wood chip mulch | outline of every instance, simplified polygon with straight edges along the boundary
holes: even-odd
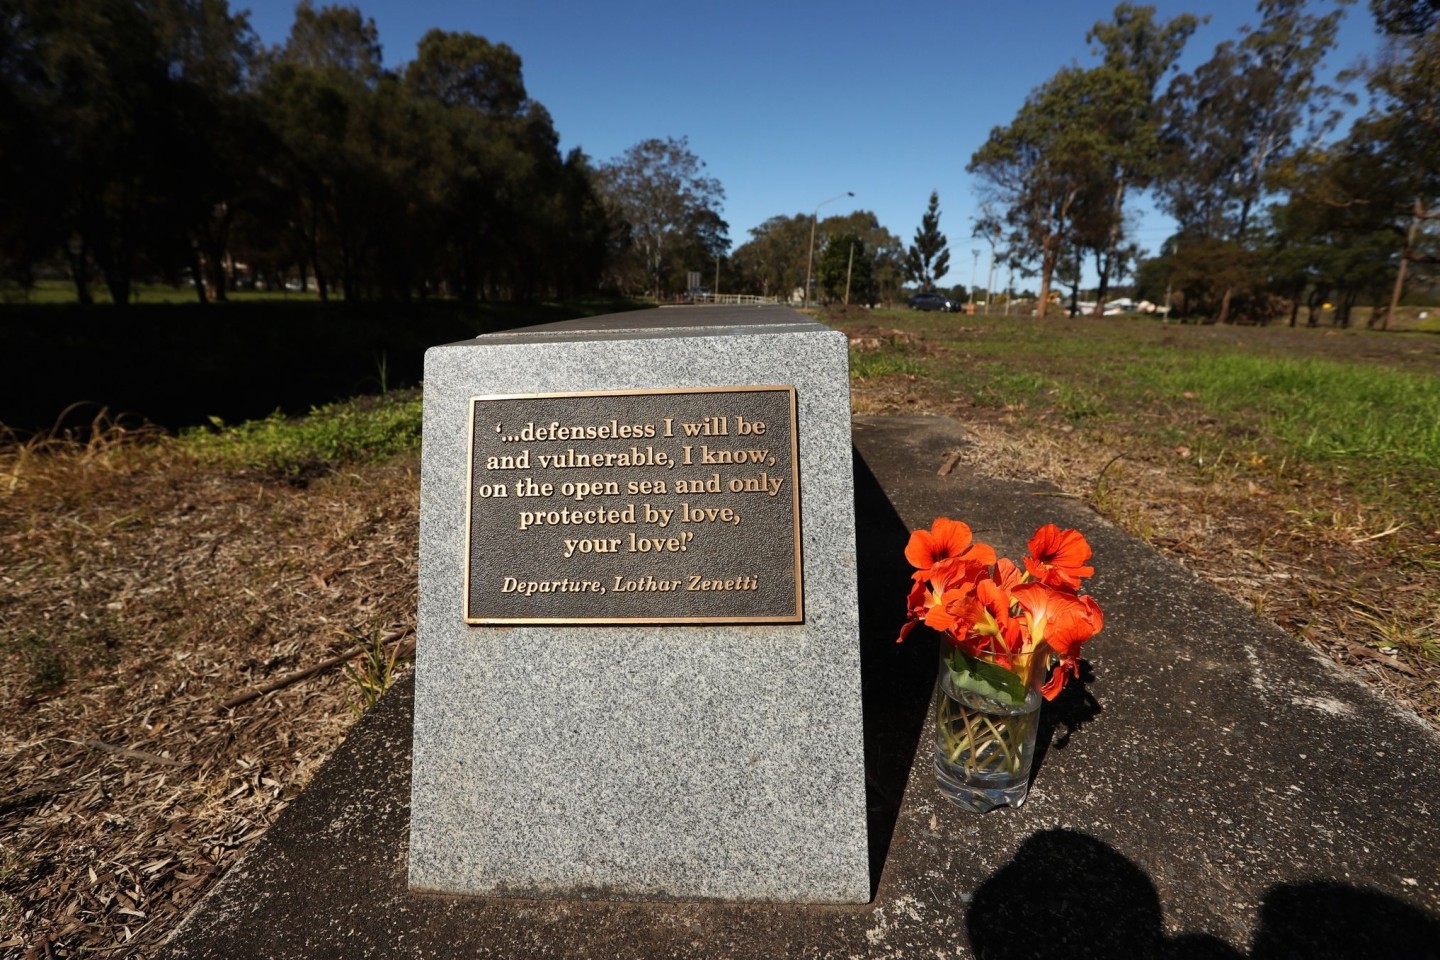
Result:
[[[363,692],[346,673],[344,654],[377,642],[403,645],[412,634],[415,607],[418,488],[414,458],[376,467],[347,468],[300,486],[279,477],[201,467],[151,450],[51,454],[1,472],[0,533],[0,899],[0,957],[147,956],[218,877],[263,833],[339,742],[356,716]],[[222,705],[329,659],[331,667],[229,708]]]

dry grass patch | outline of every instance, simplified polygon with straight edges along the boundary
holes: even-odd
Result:
[[[1312,646],[1378,690],[1412,708],[1434,724],[1440,724],[1440,571],[1424,560],[1440,532],[1400,527],[1387,515],[1366,510],[1343,485],[1315,476],[1268,481],[1251,471],[1207,463],[1188,449],[1160,446],[1142,436],[1103,429],[1078,429],[1058,415],[1034,419],[1017,411],[951,403],[945,411],[963,424],[975,443],[962,451],[961,462],[983,474],[1005,478],[1049,481],[1250,607],[1258,615]],[[851,389],[856,413],[907,413],[934,409],[919,383],[890,381]]]
[[[392,649],[411,630],[416,602],[417,465],[412,455],[377,465],[348,464],[297,484],[269,471],[206,465],[175,442],[111,431],[86,444],[53,440],[5,448],[0,468],[0,785],[0,952],[18,956],[70,956],[85,952],[145,955],[224,870],[258,837],[334,749],[369,694],[337,667],[227,710],[222,702],[384,636]]]

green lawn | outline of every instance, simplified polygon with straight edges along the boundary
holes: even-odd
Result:
[[[977,317],[876,310],[867,322],[903,332],[878,351],[852,351],[852,372],[859,380],[905,373],[914,381],[909,387],[919,405],[942,409],[1003,410],[1023,424],[1064,423],[1094,439],[1125,447],[1184,448],[1195,452],[1196,462],[1240,464],[1275,481],[1278,472],[1338,482],[1371,507],[1428,530],[1440,528],[1440,337],[1429,333],[1222,327],[1168,324],[1149,318],[1089,318]]]

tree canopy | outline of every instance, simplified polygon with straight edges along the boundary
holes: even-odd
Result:
[[[285,40],[267,48],[226,0],[0,0],[0,283],[7,298],[45,278],[67,277],[83,303],[102,297],[126,305],[143,281],[188,282],[201,302],[227,299],[234,285],[304,284],[326,299],[529,298],[610,290],[665,296],[683,291],[692,272],[723,278],[726,290],[787,298],[804,284],[813,248],[823,297],[845,297],[837,266],[843,258],[853,300],[896,301],[906,282],[930,289],[949,273],[950,253],[935,189],[907,246],[866,210],[818,221],[813,214],[775,215],[752,229],[731,257],[724,189],[684,137],[652,137],[599,164],[577,148],[562,156],[554,119],[527,91],[520,52],[474,33],[430,30],[406,61],[387,67],[377,23],[355,6],[300,0]],[[1327,63],[1349,3],[1259,0],[1252,22],[1184,74],[1176,66],[1202,19],[1190,14],[1161,19],[1153,7],[1124,1],[1075,43],[1090,54],[1038,83],[1009,122],[997,125],[967,160],[983,203],[973,226],[1005,267],[1038,277],[1042,312],[1057,284],[1098,276],[1097,311],[1115,285],[1134,273],[1150,293],[1210,319],[1263,319],[1333,301],[1343,322],[1349,306],[1366,300],[1394,308],[1414,285],[1434,281],[1440,260],[1440,17],[1435,0],[1368,0],[1381,47],[1369,63],[1337,75]],[[1141,263],[1131,210],[1143,195],[1179,224],[1159,255]],[[1343,136],[1336,133],[1347,75],[1362,81],[1367,101]]]
[[[1381,275],[1393,276],[1392,303],[1402,295],[1407,267],[1430,267],[1435,261],[1434,223],[1440,220],[1436,128],[1440,23],[1433,0],[1371,0],[1371,11],[1386,42],[1378,59],[1360,71],[1370,92],[1370,108],[1343,138],[1332,137],[1348,95],[1338,87],[1348,73],[1329,74],[1325,57],[1334,49],[1345,4],[1316,9],[1302,0],[1259,0],[1256,23],[1218,45],[1208,60],[1164,83],[1201,20],[1188,14],[1159,22],[1152,7],[1123,3],[1086,35],[1098,63],[1063,67],[1033,91],[1010,124],[995,128],[969,161],[983,202],[975,231],[1000,247],[1002,259],[1039,276],[1042,314],[1057,276],[1079,281],[1081,257],[1090,255],[1100,282],[1096,310],[1102,309],[1111,280],[1128,271],[1138,249],[1127,240],[1126,200],[1144,190],[1180,227],[1143,274],[1150,293],[1160,277],[1185,308],[1225,321],[1234,317],[1263,320],[1275,315],[1276,300],[1289,303],[1293,323],[1302,303],[1336,301],[1342,323],[1357,298],[1377,299]]]
[[[677,255],[685,248],[690,255],[709,263],[729,251],[728,226],[718,215],[725,196],[721,182],[705,174],[705,163],[689,149],[688,138],[648,139],[632,146],[621,156],[600,166],[601,192],[614,215],[628,226],[628,246],[649,287],[658,296],[674,279],[666,277],[666,269],[675,265]]]
[[[930,195],[927,208],[917,229],[914,240],[906,252],[905,271],[908,279],[920,285],[922,290],[932,290],[936,282],[948,272],[949,256],[946,237],[939,229],[940,214],[938,192],[933,190]]]
[[[231,281],[278,284],[296,276],[314,285],[322,298],[392,299],[445,294],[471,299],[595,291],[602,281],[616,228],[595,190],[596,172],[579,150],[561,158],[550,114],[526,94],[517,52],[473,34],[431,31],[420,41],[414,59],[397,70],[385,69],[377,26],[354,7],[298,3],[289,37],[273,48],[262,50],[244,15],[231,12],[225,0],[0,0],[0,135],[6,143],[0,187],[0,276],[23,287],[33,283],[37,268],[62,257],[82,303],[91,301],[91,276],[100,275],[117,305],[130,302],[136,279],[192,279],[198,300],[225,299]]]

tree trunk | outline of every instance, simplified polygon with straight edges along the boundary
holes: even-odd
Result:
[[[1411,222],[1401,254],[1396,278],[1388,308],[1385,314],[1381,329],[1388,329],[1389,320],[1398,308],[1402,294],[1408,263],[1413,251],[1418,224],[1424,213],[1422,198],[1415,198]]]
[[[97,258],[104,277],[105,284],[110,293],[113,304],[118,307],[128,306],[131,298],[132,288],[132,281],[126,256],[124,249],[116,257],[114,247],[102,245]]]
[[[106,285],[110,292],[113,303],[117,306],[128,306],[131,298],[132,288],[130,279],[122,273],[114,275],[106,273]]]
[[[207,258],[210,274],[210,287],[216,302],[227,302],[228,281],[224,261],[224,243],[217,238],[207,236]]]
[[[209,299],[206,292],[204,276],[204,269],[199,251],[196,245],[191,243],[190,269],[192,284],[195,290],[198,302],[203,305],[208,303]]]
[[[1123,178],[1118,180],[1112,206],[1114,221],[1107,237],[1106,249],[1102,258],[1097,258],[1098,282],[1097,299],[1094,316],[1103,316],[1109,289],[1109,278],[1115,263],[1115,253],[1119,243],[1122,222],[1120,216],[1127,184]]]
[[[1307,300],[1307,327],[1312,328],[1318,327],[1318,321],[1316,315],[1316,311],[1322,302],[1322,293],[1317,289],[1313,290]]]
[[[1338,304],[1337,318],[1340,322],[1340,327],[1349,328],[1351,324],[1351,314],[1354,304],[1358,298],[1359,290],[1357,288],[1343,293]]]
[[[1233,288],[1227,287],[1222,298],[1222,302],[1219,315],[1216,322],[1223,325],[1228,322],[1230,312],[1230,308],[1233,292]]]
[[[76,291],[77,300],[81,306],[89,306],[93,304],[93,298],[90,287],[83,244],[77,244],[75,249],[69,252],[70,267],[73,281]]]
[[[1036,315],[1040,319],[1044,319],[1047,313],[1050,288],[1056,257],[1052,248],[1054,242],[1053,238],[1047,238],[1042,244],[1042,259],[1041,280]]]
[[[1079,314],[1078,297],[1081,283],[1082,269],[1081,256],[1078,246],[1075,252],[1075,276],[1071,288],[1069,315],[1076,318]]]

